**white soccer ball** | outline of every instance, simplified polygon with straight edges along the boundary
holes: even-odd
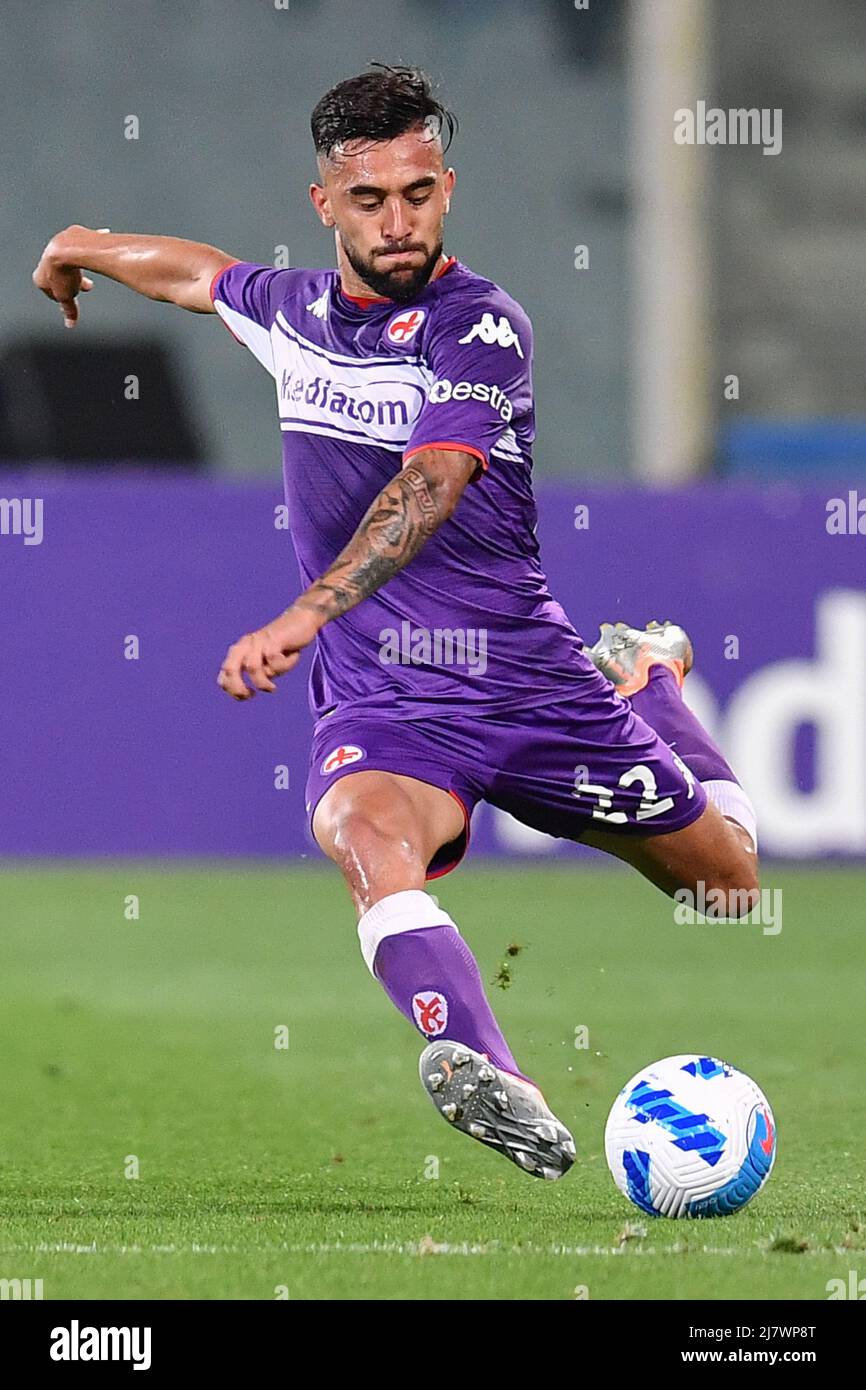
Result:
[[[776,1141],[774,1118],[764,1094],[749,1076],[727,1063],[711,1057],[687,1054],[664,1059],[638,1071],[623,1088],[612,1107],[604,1132],[607,1163],[619,1189],[645,1213],[675,1218],[726,1215],[737,1211],[755,1196],[767,1180],[775,1159]]]

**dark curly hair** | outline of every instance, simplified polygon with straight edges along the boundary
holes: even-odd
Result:
[[[430,122],[434,136],[441,137],[443,130],[447,131],[447,140],[443,145],[443,151],[448,149],[457,127],[457,119],[433,94],[431,80],[418,68],[371,63],[369,71],[341,82],[332,88],[319,101],[311,114],[311,132],[317,155],[328,158],[337,145],[356,139],[385,141]]]

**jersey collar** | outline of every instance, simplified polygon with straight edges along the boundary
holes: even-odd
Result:
[[[389,297],[378,297],[358,296],[350,294],[341,287],[338,276],[338,290],[341,297],[363,309],[370,309],[377,305],[395,303]],[[444,274],[456,263],[457,257],[452,255],[448,257],[427,283],[430,283]]]

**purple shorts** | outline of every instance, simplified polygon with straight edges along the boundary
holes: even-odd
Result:
[[[465,707],[415,722],[367,711],[354,715],[341,709],[319,720],[315,732],[305,798],[311,825],[318,801],[336,780],[362,770],[386,771],[412,777],[450,792],[464,808],[465,828],[459,839],[441,848],[428,867],[427,879],[438,877],[457,866],[468,848],[470,815],[481,799],[507,812],[521,822],[552,836],[578,841],[590,829],[627,835],[649,835],[673,832],[695,821],[705,808],[707,795],[683,762],[602,676],[588,700],[583,686],[580,697],[502,716],[469,717]]]

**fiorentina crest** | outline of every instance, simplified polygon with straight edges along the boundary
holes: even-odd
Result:
[[[408,343],[415,335],[422,325],[426,316],[426,311],[422,309],[403,310],[390,320],[385,331],[385,335],[390,342],[400,344]]]
[[[322,762],[320,772],[323,776],[331,774],[346,765],[362,760],[366,755],[363,749],[354,745],[339,745],[328,754]]]
[[[434,1037],[443,1033],[447,1025],[448,1015],[448,1004],[444,995],[436,991],[421,991],[413,996],[412,1003],[413,1014],[419,1030],[429,1037]]]

